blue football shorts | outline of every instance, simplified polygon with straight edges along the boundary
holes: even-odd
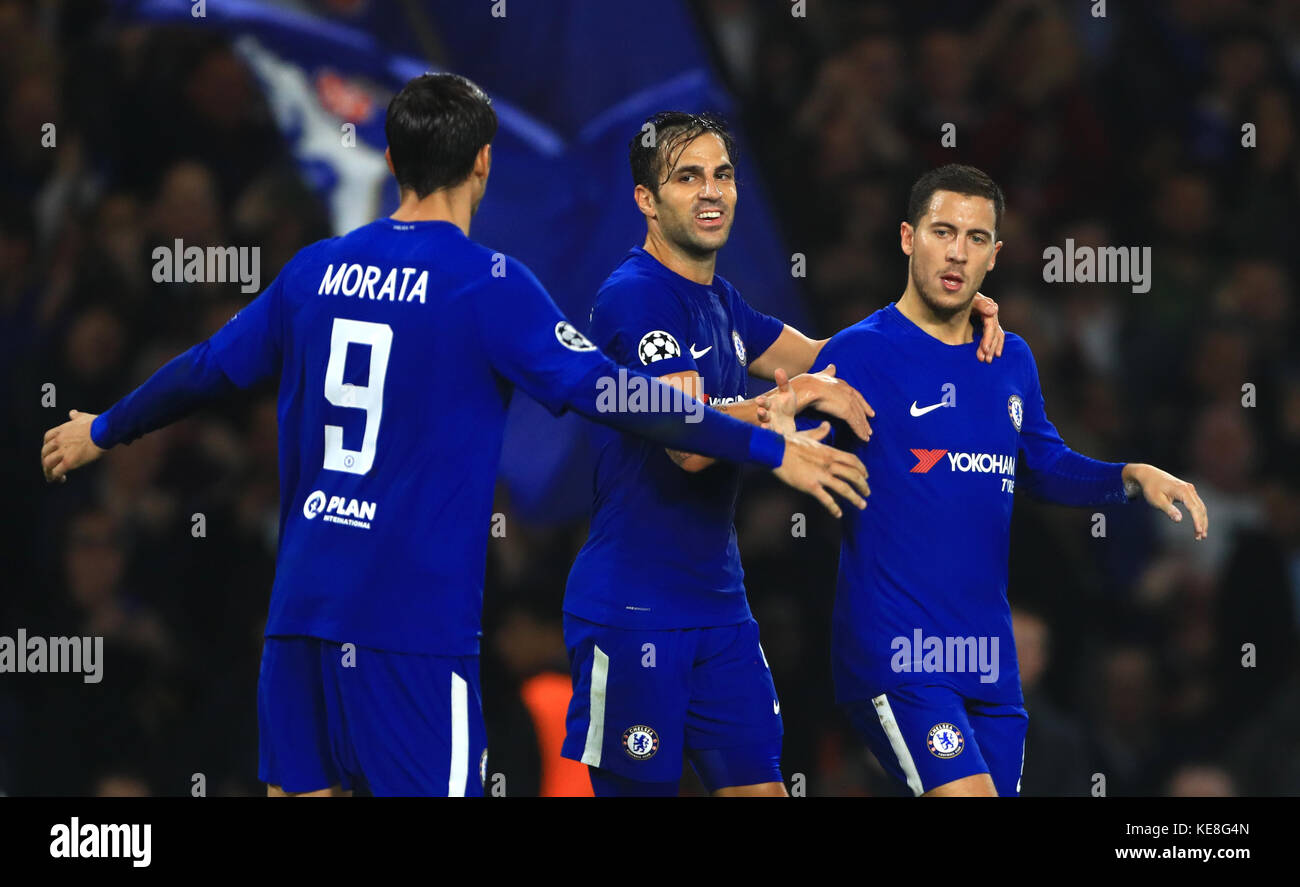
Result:
[[[294,794],[340,785],[347,791],[364,784],[376,796],[482,796],[486,772],[486,732],[482,716],[478,656],[454,657],[391,652],[307,637],[267,637],[264,642],[258,689],[260,780]]]
[[[949,686],[908,684],[897,686],[873,698],[843,704],[843,710],[885,770],[917,796],[936,787],[974,774],[989,773],[999,796],[1019,796],[1029,714],[1021,704],[978,701],[963,696]]]

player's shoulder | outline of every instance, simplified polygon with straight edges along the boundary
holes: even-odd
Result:
[[[870,347],[888,339],[891,326],[886,309],[878,310],[860,321],[845,328],[832,336],[825,347],[847,348]]]
[[[666,301],[675,302],[679,297],[669,278],[653,265],[658,263],[642,249],[633,249],[626,254],[619,264],[598,289],[594,304],[593,313],[614,317],[640,312],[648,308],[661,308]]]
[[[276,275],[281,297],[304,296],[316,290],[321,272],[332,260],[337,243],[341,240],[339,235],[319,240],[302,247],[292,255]]]
[[[875,360],[890,344],[887,324],[882,324],[881,310],[833,334],[820,351],[814,369],[821,369],[831,363],[836,364],[842,377],[847,373],[856,377],[859,371],[869,371]]]
[[[1014,332],[1004,331],[1005,339],[1001,359],[1019,363],[1032,363],[1034,359],[1031,348],[1024,338]]]
[[[331,236],[303,246],[291,256],[284,266],[284,270],[297,270],[313,264],[318,260],[324,259],[330,255],[342,239],[340,236]]]

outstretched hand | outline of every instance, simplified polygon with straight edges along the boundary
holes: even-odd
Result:
[[[46,432],[41,453],[42,468],[47,482],[66,482],[68,472],[72,471],[98,459],[105,451],[96,445],[91,438],[91,425],[97,414],[92,414],[71,410],[69,414],[69,421]]]
[[[1205,505],[1197,494],[1193,485],[1151,465],[1135,463],[1125,465],[1122,474],[1126,489],[1133,496],[1139,491],[1150,505],[1165,513],[1175,522],[1181,522],[1184,516],[1174,503],[1181,502],[1187,507],[1192,516],[1195,539],[1202,540],[1208,536],[1208,514]]]
[[[774,378],[778,387],[756,398],[758,406],[756,415],[760,425],[784,435],[797,431],[794,419],[802,404],[785,370],[778,367],[774,372]]]
[[[868,420],[876,414],[859,391],[845,381],[836,377],[836,368],[833,362],[817,373],[803,373],[790,381],[799,393],[799,401],[802,407],[815,406],[820,412],[845,421],[851,430],[863,441],[869,441],[872,431]]]
[[[842,511],[832,496],[831,491],[860,510],[866,507],[865,497],[870,494],[865,467],[857,456],[820,443],[830,431],[830,423],[824,421],[817,428],[785,435],[786,446],[783,462],[774,472],[777,477],[793,488],[812,495],[836,518],[842,517]]]

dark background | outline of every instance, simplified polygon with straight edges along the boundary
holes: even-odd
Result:
[[[1023,793],[1087,795],[1103,773],[1108,794],[1300,794],[1300,356],[1294,346],[1300,174],[1295,93],[1300,75],[1300,2],[1108,3],[1101,20],[1082,2],[810,3],[802,20],[783,1],[701,0],[688,8],[712,67],[731,91],[750,152],[740,157],[741,187],[765,188],[789,252],[806,256],[808,276],[798,281],[813,335],[826,336],[897,298],[906,279],[897,233],[910,183],[925,169],[951,160],[977,164],[997,179],[1009,198],[998,265],[982,288],[1001,304],[1001,322],[1034,347],[1051,418],[1073,448],[1100,459],[1152,462],[1195,483],[1212,516],[1208,542],[1141,506],[1107,510],[1107,537],[1094,539],[1092,513],[1016,500],[1009,586],[1031,722]],[[233,285],[155,285],[148,251],[169,242],[260,244],[264,282],[300,247],[331,233],[324,206],[297,174],[253,80],[223,38],[186,29],[112,26],[101,3],[0,1],[0,170],[0,490],[0,634],[104,635],[109,666],[99,686],[70,675],[0,675],[0,790],[9,794],[190,793],[192,773],[204,773],[210,794],[262,794],[256,775],[256,675],[274,561],[278,502],[274,392],[221,405],[119,449],[59,488],[45,486],[36,463],[41,434],[73,408],[102,411],[166,360],[213,331],[249,299]],[[742,492],[736,518],[750,599],[783,704],[786,780],[802,773],[809,794],[897,794],[831,704],[827,633],[838,546],[836,523],[765,475],[754,474]],[[547,767],[535,738],[546,731],[522,692],[538,674],[568,673],[558,618],[565,577],[586,525],[515,520],[503,492],[508,532],[490,545],[482,668],[494,772],[505,773],[509,795],[537,794]],[[1045,283],[1042,252],[1072,237],[1078,244],[1151,247],[1152,290],[1134,294],[1128,285]],[[326,16],[357,16],[367,3],[290,3]],[[458,71],[456,33],[440,33],[446,66]],[[59,122],[59,150],[40,148],[40,125]],[[790,535],[793,513],[807,514],[807,538]],[[957,148],[940,146],[942,124],[956,124]],[[943,557],[943,537],[963,527],[935,527],[935,557]],[[1257,148],[1242,147],[1244,122],[1256,124]],[[57,408],[41,406],[43,384],[56,385]],[[1255,644],[1257,666],[1242,667],[1242,644]],[[202,512],[208,535],[191,536],[191,515]],[[629,52],[655,57],[628,34]]]

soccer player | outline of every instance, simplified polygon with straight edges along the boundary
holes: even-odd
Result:
[[[777,694],[747,602],[733,521],[740,468],[679,448],[666,450],[616,430],[593,428],[596,458],[593,512],[588,540],[574,562],[566,589],[564,623],[574,682],[563,755],[587,764],[596,795],[677,795],[684,756],[715,795],[785,795],[779,760],[783,730]],[[834,366],[807,375],[822,344],[750,307],[731,284],[715,273],[716,256],[727,240],[736,208],[735,147],[727,128],[714,117],[664,111],[652,117],[629,143],[635,202],[646,221],[646,242],[629,252],[597,293],[591,319],[591,338],[615,360],[707,399],[709,406],[749,423],[793,424],[793,412],[812,406],[847,423],[863,440],[870,436],[870,409],[860,393],[836,378]],[[760,401],[745,399],[747,373],[779,384]],[[990,321],[981,346],[990,361],[1000,346],[1000,328]],[[997,306],[984,299],[990,317]]]
[[[482,795],[487,745],[480,705],[478,656],[488,522],[511,385],[521,388],[558,415],[566,408],[666,445],[697,450],[721,459],[761,464],[839,514],[830,492],[861,508],[867,487],[859,460],[815,442],[828,431],[786,437],[733,420],[646,378],[665,413],[603,411],[597,397],[619,369],[566,320],[525,265],[499,255],[467,238],[470,221],[486,189],[497,119],[484,92],[466,79],[451,75],[426,75],[413,80],[391,100],[387,116],[388,158],[402,195],[394,215],[299,251],[263,293],[208,340],[180,355],[100,416],[79,412],[46,434],[41,463],[50,481],[224,393],[279,379],[280,544],[259,680],[260,774],[271,795],[346,794],[363,781],[375,795]]]
[[[914,184],[899,239],[910,264],[907,285],[899,300],[833,337],[822,350],[817,364],[835,363],[841,378],[871,393],[877,416],[871,445],[845,437],[869,468],[873,491],[871,508],[845,518],[833,621],[832,661],[837,700],[886,770],[916,795],[1018,795],[1028,717],[1023,703],[1006,588],[1013,495],[1019,492],[1069,506],[1120,504],[1139,494],[1175,521],[1183,520],[1175,501],[1189,509],[1196,539],[1206,538],[1207,510],[1191,485],[1151,465],[1098,462],[1069,450],[1047,417],[1034,358],[1023,338],[1007,333],[1003,358],[990,366],[978,362],[968,320],[974,294],[996,261],[1005,198],[987,174],[968,166],[948,165],[926,173]]]

